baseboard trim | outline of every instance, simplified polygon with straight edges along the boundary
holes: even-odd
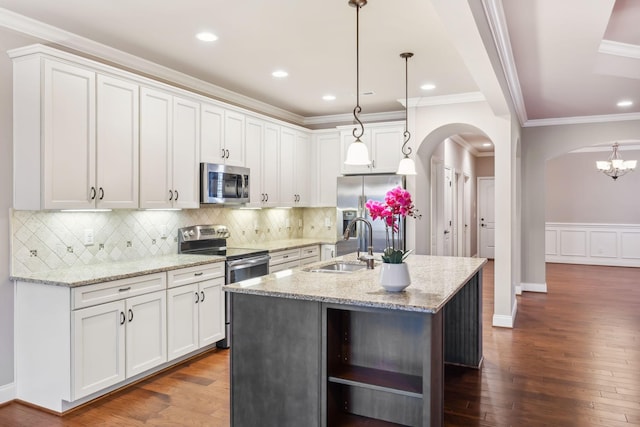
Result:
[[[521,287],[522,291],[533,292],[543,293],[547,293],[547,286],[546,282],[544,283],[529,283],[523,282],[522,284],[521,282]]]
[[[0,405],[10,402],[14,400],[16,396],[16,392],[15,381],[14,383],[10,383],[6,385],[0,386]]]
[[[500,315],[494,314],[492,323],[494,327],[514,328],[514,325],[517,312],[517,300],[518,299],[514,300],[514,304],[511,315]]]

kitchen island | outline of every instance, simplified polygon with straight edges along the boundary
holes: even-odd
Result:
[[[482,360],[482,268],[487,260],[476,258],[414,256],[407,259],[413,282],[404,292],[389,293],[378,285],[379,268],[343,273],[311,272],[328,261],[321,262],[303,269],[282,271],[268,276],[227,286],[225,290],[232,293],[233,312],[231,362],[232,426],[271,425],[329,426],[361,424],[439,426],[443,424],[444,390],[444,362],[479,368]],[[340,258],[348,262],[356,261],[354,254]]]

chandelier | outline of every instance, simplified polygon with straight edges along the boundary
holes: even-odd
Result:
[[[636,160],[623,160],[618,153],[618,143],[613,143],[613,151],[607,161],[596,161],[597,169],[604,173],[605,175],[610,176],[613,180],[617,180],[617,178],[635,169],[637,162]]]

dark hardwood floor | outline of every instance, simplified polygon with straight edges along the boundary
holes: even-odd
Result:
[[[491,324],[493,311],[493,263],[489,262],[484,274],[484,365],[480,371],[446,366],[445,420],[446,426],[625,426],[640,425],[640,269],[552,264],[547,265],[547,294],[526,293],[518,298],[518,313],[515,329],[492,328]],[[0,426],[229,426],[229,353],[225,350],[216,350],[61,417],[17,403],[0,406]]]

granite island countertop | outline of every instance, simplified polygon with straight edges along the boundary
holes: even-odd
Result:
[[[487,260],[482,258],[448,257],[421,255],[411,255],[406,261],[409,267],[412,283],[403,292],[388,292],[379,285],[380,266],[381,262],[377,261],[375,270],[364,269],[348,273],[338,273],[312,272],[306,271],[337,260],[356,261],[356,254],[349,254],[330,261],[322,261],[297,269],[282,271],[265,276],[225,286],[226,292],[250,294],[274,297],[370,307],[419,312],[436,313],[461,289],[463,285],[483,267]]]
[[[219,262],[224,262],[226,258],[222,256],[192,255],[184,254],[172,254],[129,261],[111,262],[87,265],[27,274],[18,274],[10,276],[10,280],[70,287],[74,287],[87,285],[155,273]]]

